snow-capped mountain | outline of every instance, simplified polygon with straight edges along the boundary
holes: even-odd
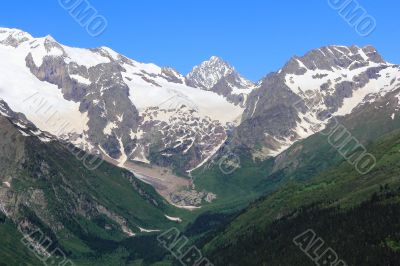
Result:
[[[188,84],[194,87],[200,87],[205,89],[210,90],[223,78],[230,75],[235,72],[234,68],[220,58],[213,55],[209,60],[203,62],[199,65],[194,67],[192,71],[187,75]]]
[[[255,86],[252,82],[244,78],[230,65],[219,57],[213,56],[199,65],[194,67],[192,71],[186,76],[187,84],[193,87],[201,88],[205,90],[213,91],[225,97],[230,101],[235,104],[243,106],[247,98],[247,95],[252,91]]]
[[[0,97],[15,112],[21,113],[39,129],[95,153],[101,152],[122,166],[128,161],[138,161],[183,171],[189,171],[203,165],[227,142],[233,145],[250,147],[254,152],[254,156],[263,158],[277,155],[289,147],[296,141],[307,137],[323,129],[330,116],[348,114],[364,103],[374,101],[386,96],[397,97],[394,91],[400,86],[400,68],[383,60],[372,46],[363,47],[328,46],[313,50],[301,57],[294,57],[279,71],[268,75],[256,84],[241,77],[234,68],[218,57],[214,57],[196,67],[185,77],[172,68],[165,68],[150,64],[144,64],[125,57],[106,47],[91,49],[72,48],[59,43],[51,37],[35,38],[21,30],[1,28],[0,36]]]
[[[349,114],[357,107],[366,102],[376,101],[399,88],[400,84],[400,67],[386,62],[382,58],[373,47],[369,46],[362,48],[355,46],[348,47],[342,46],[329,46],[313,50],[302,57],[294,57],[280,70],[265,77],[257,88],[250,95],[242,118],[242,122],[235,132],[236,142],[252,147],[262,147],[255,150],[254,155],[261,157],[275,156],[289,147],[296,141],[307,137],[323,129],[331,116],[341,116]]]
[[[162,68],[152,64],[143,64],[127,58],[106,47],[91,49],[72,48],[58,43],[52,37],[36,38],[25,32],[15,29],[1,28],[0,33],[0,96],[15,112],[21,112],[40,129],[92,152],[101,152],[122,165],[128,160],[133,160],[173,167],[174,163],[178,161],[183,169],[190,170],[205,161],[226,140],[226,128],[232,124],[240,122],[240,117],[244,109],[228,101],[224,97],[213,92],[187,86],[184,77],[171,68]],[[184,155],[186,159],[184,163],[179,159]]]

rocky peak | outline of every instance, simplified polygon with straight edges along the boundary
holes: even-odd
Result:
[[[0,43],[6,45],[16,47],[21,43],[30,40],[34,39],[33,38],[30,34],[25,32],[18,29],[2,28],[0,28]]]
[[[203,88],[209,90],[215,86],[221,79],[235,72],[235,69],[231,66],[225,61],[218,57],[212,56],[209,60],[205,61],[199,65],[194,67],[192,71],[186,76],[187,82],[190,86]]]
[[[169,81],[172,82],[182,84],[186,83],[185,82],[185,78],[177,71],[173,68],[169,67],[163,67],[161,70],[161,75]]]
[[[46,42],[54,43],[57,42],[51,35],[46,35],[48,36],[44,37]]]
[[[303,56],[294,56],[289,61],[279,72],[267,75],[252,93],[247,97],[246,108],[242,117],[242,122],[236,130],[237,138],[245,144],[254,143],[254,146],[261,145],[264,150],[257,150],[254,155],[261,158],[277,155],[298,140],[303,139],[317,132],[323,128],[331,116],[344,116],[353,112],[357,107],[380,97],[390,91],[396,90],[398,86],[395,81],[399,79],[400,72],[397,67],[385,62],[373,46],[360,47],[356,46],[339,46],[333,45],[312,50]]]
[[[386,63],[374,47],[370,46],[366,46],[362,48],[354,45],[352,46],[343,46],[331,45],[312,50],[303,56],[302,57],[296,56],[291,58],[287,64],[282,68],[281,72],[288,74],[302,75],[308,71],[322,70],[333,71],[343,69],[353,70],[361,67],[372,66],[379,64]]]

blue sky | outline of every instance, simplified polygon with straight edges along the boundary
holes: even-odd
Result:
[[[328,0],[286,1],[251,1],[217,0],[187,1],[172,0],[168,1],[140,0],[122,1],[88,0],[108,22],[108,27],[99,37],[91,37],[59,4],[58,0],[45,0],[35,1],[11,0],[3,1],[0,16],[0,26],[19,28],[29,32],[36,37],[51,35],[58,41],[67,45],[81,47],[89,47],[108,46],[129,57],[142,62],[152,62],[162,66],[172,66],[185,75],[192,67],[214,55],[219,56],[229,62],[246,77],[252,80],[258,80],[270,72],[279,69],[292,55],[302,55],[311,49],[330,44],[350,45],[355,44],[362,46],[368,44],[374,45],[386,60],[395,63],[400,63],[400,20],[399,15],[400,1],[396,0],[377,1],[373,0],[357,0],[377,22],[376,30],[369,37],[361,37],[328,4]]]

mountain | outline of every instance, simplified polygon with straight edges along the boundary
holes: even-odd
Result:
[[[243,114],[241,123],[234,132],[235,138],[233,142],[238,146],[242,145],[253,149],[253,156],[259,158],[265,158],[278,155],[297,141],[306,138],[323,129],[332,116],[343,116],[352,112],[358,106],[364,103],[376,101],[399,87],[400,79],[400,67],[384,61],[374,48],[370,46],[362,48],[355,46],[348,47],[340,46],[328,46],[313,50],[301,57],[294,57],[281,69],[277,72],[267,75],[250,94],[246,103],[246,108]],[[397,95],[390,95],[396,99]]]
[[[303,176],[295,173],[296,177],[273,193],[260,198],[243,211],[237,214],[234,219],[207,238],[204,249],[208,257],[217,265],[259,265],[266,262],[279,265],[310,265],[312,261],[293,241],[295,237],[311,229],[326,243],[319,251],[319,255],[329,247],[348,265],[396,265],[399,258],[398,247],[400,240],[396,220],[400,210],[400,184],[398,179],[399,165],[399,120],[397,119],[397,129],[371,142],[367,147],[368,151],[376,157],[377,161],[376,167],[370,172],[364,175],[358,172],[355,167],[343,159],[331,164],[328,168],[318,173],[310,173],[310,170],[329,160],[336,151],[332,149],[328,158],[315,152],[312,159],[308,163],[308,174]],[[304,141],[300,143],[306,149],[314,149],[311,145],[323,144],[324,138],[316,135],[312,137],[313,141]],[[364,243],[359,245],[353,243]]]
[[[279,71],[267,75],[252,92],[249,96],[241,123],[233,129],[225,145],[207,165],[192,173],[195,177],[195,185],[198,190],[204,189],[217,195],[215,203],[232,207],[239,206],[277,189],[290,180],[310,177],[331,166],[342,159],[341,152],[332,149],[328,136],[319,133],[327,126],[341,125],[342,131],[338,130],[337,135],[344,137],[350,134],[346,130],[357,133],[351,143],[359,142],[365,145],[399,127],[398,121],[400,80],[399,66],[385,62],[372,47],[341,47],[342,52],[347,51],[347,55],[333,52],[337,46],[330,46],[314,50],[301,57],[294,57]],[[240,164],[233,172],[225,175],[221,174],[220,166],[232,153]],[[321,136],[318,141],[313,136]],[[330,136],[330,140],[338,136]],[[304,146],[303,140],[309,144]]]
[[[198,226],[195,236],[207,257],[217,265],[261,265],[267,263],[274,265],[310,265],[313,261],[292,242],[294,238],[307,230],[312,229],[326,243],[319,254],[330,247],[349,265],[397,265],[400,238],[395,220],[400,210],[399,198],[400,184],[398,179],[399,165],[399,146],[400,132],[399,101],[400,85],[394,88],[388,87],[390,91],[370,101],[364,101],[345,116],[336,117],[336,121],[321,132],[312,135],[295,143],[289,148],[277,156],[264,161],[258,160],[249,163],[244,154],[240,168],[226,178],[221,178],[211,170],[196,180],[203,184],[211,184],[218,189],[217,195],[230,191],[242,198],[260,191],[259,195],[253,197],[253,202],[243,210],[223,219],[216,215],[205,215],[194,222],[191,231],[194,225]],[[375,166],[369,172],[360,172],[357,163],[363,148],[377,160]],[[235,196],[226,201],[235,201]],[[239,188],[231,184],[240,184]],[[353,243],[365,243],[360,246]]]
[[[174,257],[158,244],[156,235],[171,228],[179,229],[217,265],[305,265],[313,263],[293,245],[293,238],[310,227],[319,232],[350,265],[378,265],[382,260],[385,265],[397,265],[399,245],[398,225],[393,226],[399,214],[399,188],[400,67],[385,61],[372,46],[328,46],[312,50],[303,56],[293,56],[279,71],[268,74],[256,84],[247,80],[225,61],[215,56],[202,63],[185,77],[172,68],[137,62],[106,47],[91,49],[73,48],[59,43],[50,36],[35,38],[21,30],[0,28],[0,172],[0,236],[4,243],[0,248],[0,256],[15,264],[21,263],[20,257],[35,266],[38,261],[18,243],[12,251],[11,243],[23,238],[45,255],[32,232],[44,232],[52,242],[51,248],[57,248],[79,265],[173,265]],[[358,156],[362,150],[376,159],[376,165],[369,171],[360,171]],[[99,158],[105,159],[98,165],[87,165]],[[226,171],[222,168],[233,166],[235,171]],[[353,243],[363,243],[361,248]]]
[[[207,61],[205,61],[199,65],[194,67],[191,72],[187,74],[186,81],[189,86],[195,87],[215,92],[223,96],[233,103],[237,105],[243,106],[247,99],[247,95],[252,91],[255,86],[252,82],[244,78],[230,65],[219,57],[213,56]]]
[[[34,258],[39,255],[39,259],[48,263],[54,259],[63,259],[62,253],[79,265],[93,261],[93,256],[97,257],[102,265],[107,263],[97,255],[107,253],[118,258],[123,257],[121,249],[127,241],[139,241],[140,238],[173,226],[181,226],[176,222],[183,220],[177,216],[183,213],[163,200],[151,186],[140,181],[131,172],[117,167],[107,162],[96,163],[95,167],[89,167],[93,157],[40,131],[21,114],[13,113],[5,103],[0,102],[0,133],[2,137],[0,143],[0,231],[2,242],[0,253],[2,258],[14,257],[5,262],[23,262],[24,256],[28,262],[36,261],[35,265],[40,265]],[[17,238],[19,243],[25,244],[26,250],[22,248],[16,252],[9,249],[9,241]],[[47,256],[46,252],[57,251],[56,257]],[[139,254],[128,249],[123,252],[132,252],[132,260]],[[40,246],[47,251],[42,254]],[[154,245],[151,250],[160,250]],[[23,257],[15,257],[18,253]],[[141,260],[146,256],[140,255]],[[139,238],[130,240],[134,236]]]
[[[60,44],[50,36],[35,38],[21,30],[1,28],[0,34],[0,96],[12,110],[24,114],[38,129],[61,140],[69,142],[90,153],[104,156],[108,161],[135,172],[140,178],[150,183],[170,202],[179,205],[201,205],[208,198],[219,198],[215,187],[200,186],[204,191],[193,190],[181,192],[192,184],[191,180],[183,177],[190,176],[200,182],[196,175],[196,170],[204,168],[216,156],[223,156],[227,146],[232,151],[245,150],[251,154],[249,158],[263,160],[279,155],[298,141],[306,138],[323,129],[331,117],[342,116],[353,112],[361,105],[368,102],[376,102],[389,95],[394,102],[399,95],[392,93],[399,84],[399,66],[387,63],[372,46],[362,47],[328,46],[313,50],[304,55],[291,58],[279,71],[269,74],[256,84],[244,79],[229,63],[215,56],[197,66],[185,77],[171,68],[141,63],[125,57],[106,47],[91,49],[73,48]],[[244,187],[253,185],[253,180]]]
[[[41,130],[69,142],[93,154],[101,154],[116,165],[123,166],[132,162],[172,169],[176,172],[184,175],[205,163],[226,140],[228,130],[234,125],[239,123],[243,108],[230,102],[224,97],[213,92],[187,86],[185,78],[173,69],[159,67],[153,64],[143,64],[127,58],[106,47],[91,49],[73,48],[58,43],[51,36],[36,38],[25,32],[15,29],[1,28],[0,34],[0,97],[16,112],[22,113]]]

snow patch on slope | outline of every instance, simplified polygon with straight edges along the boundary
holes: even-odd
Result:
[[[47,37],[43,38],[40,38],[36,39],[32,42],[31,43],[31,52],[33,60],[36,66],[41,66],[43,62],[44,57],[47,56],[54,56],[54,57],[58,56],[62,56],[64,53],[64,51],[58,47],[52,47],[48,50],[45,46],[45,43],[52,41]]]
[[[365,86],[354,91],[353,96],[349,98],[345,98],[342,105],[337,112],[334,113],[334,115],[339,116],[343,116],[351,113],[354,108],[364,101],[365,97],[371,94],[377,93],[381,96],[385,95],[385,94],[394,88],[391,85],[393,78],[397,76],[400,77],[400,69],[393,67],[389,67],[384,69],[379,72],[380,77],[377,79],[371,79]]]
[[[109,63],[111,62],[109,58],[101,55],[88,49],[78,48],[74,48],[62,45],[62,47],[66,53],[67,54],[67,58],[65,59],[66,63],[74,62],[80,65],[84,66],[88,68],[104,63]]]
[[[86,85],[90,85],[91,83],[91,81],[90,80],[86,78],[81,76],[82,75],[70,75],[71,78],[77,81],[82,84]]]
[[[165,216],[168,220],[178,222],[182,222],[182,219],[178,217],[173,217],[166,215]]]
[[[183,84],[172,83],[159,76],[152,78],[149,83],[149,77],[140,75],[137,67],[126,64],[122,65],[127,71],[124,75],[124,82],[130,87],[130,99],[139,110],[142,111],[150,107],[173,108],[178,108],[185,105],[198,111],[200,116],[208,116],[214,119],[218,120],[222,123],[232,122],[242,115],[243,108],[230,103],[223,97],[212,92],[190,87]]]
[[[74,102],[64,99],[63,95],[56,85],[41,81],[34,76],[25,65],[25,59],[30,49],[29,43],[23,43],[17,49],[9,46],[0,45],[0,56],[1,60],[0,69],[0,97],[16,112],[21,112],[40,129],[48,132],[56,136],[60,136],[68,131],[80,134],[87,130],[87,126],[88,118],[87,113],[81,113],[79,110],[79,103]]]

